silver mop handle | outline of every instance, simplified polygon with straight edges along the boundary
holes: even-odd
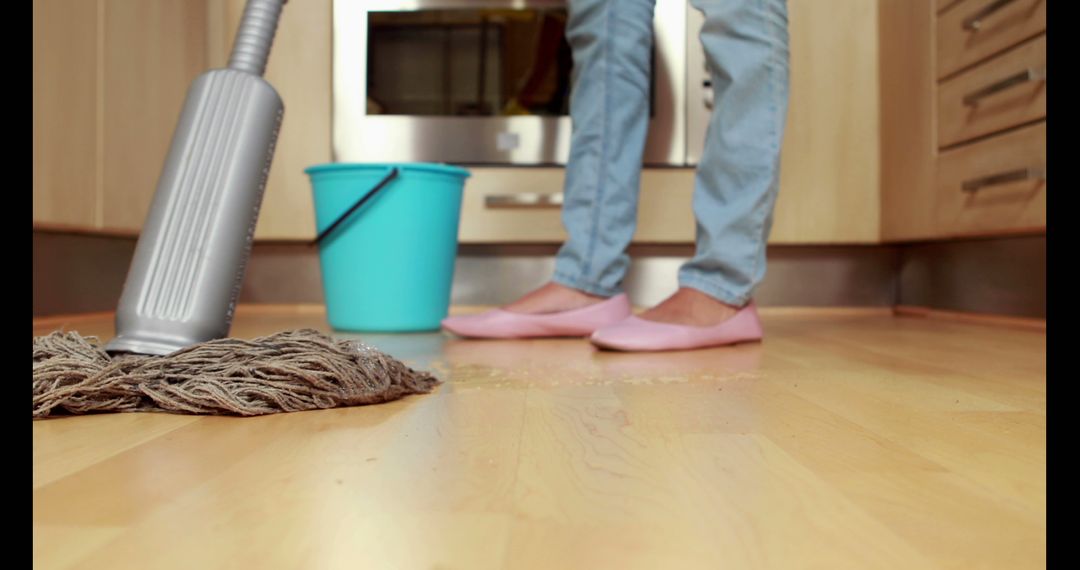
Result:
[[[271,46],[275,35],[278,22],[285,0],[248,0],[236,37],[228,65],[232,69],[244,71],[260,76],[264,73]]]

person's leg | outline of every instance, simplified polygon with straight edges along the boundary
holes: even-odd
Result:
[[[648,125],[654,0],[570,0],[567,35],[574,61],[570,107],[573,128],[569,161],[566,170],[562,221],[569,237],[558,253],[552,282],[507,306],[507,310],[522,312],[556,312],[580,307],[619,293],[630,260],[625,251],[635,231],[641,167]]]
[[[764,277],[766,247],[779,181],[780,151],[788,104],[788,44],[786,0],[690,0],[706,16],[700,37],[711,73],[715,99],[703,154],[697,170],[693,203],[696,220],[696,255],[679,270],[679,292],[641,316],[650,320],[683,324],[710,325],[724,321],[750,300],[752,292]]]

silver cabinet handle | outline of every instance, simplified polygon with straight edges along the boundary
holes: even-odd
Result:
[[[563,202],[563,193],[544,194],[536,193],[516,193],[503,195],[489,195],[485,197],[485,207],[489,209],[560,209]]]
[[[1023,71],[968,94],[963,99],[963,104],[967,106],[975,105],[980,100],[994,94],[1022,84],[1034,81],[1045,81],[1046,77],[1046,72],[1045,68],[1036,69],[1030,68]]]
[[[975,192],[985,187],[1026,180],[1045,180],[1045,169],[1041,168],[1029,167],[970,180],[962,182],[962,190],[965,192]]]
[[[1017,0],[994,0],[972,15],[963,21],[963,29],[970,31],[978,31],[982,25],[982,20]]]

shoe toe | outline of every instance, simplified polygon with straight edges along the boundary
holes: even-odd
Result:
[[[466,315],[452,316],[442,320],[441,324],[443,328],[455,334],[465,337],[472,337],[482,335],[485,327],[485,314],[480,314],[476,315]]]
[[[631,317],[597,330],[590,335],[590,341],[599,347],[621,350],[640,350],[647,347],[647,338],[643,335],[644,329]]]

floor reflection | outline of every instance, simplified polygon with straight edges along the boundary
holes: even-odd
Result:
[[[398,359],[415,368],[430,368],[433,362],[441,357],[443,350],[443,345],[449,338],[441,332],[419,333],[354,333],[342,331],[334,331],[333,336],[337,339],[357,340],[374,347]]]
[[[359,340],[392,355],[413,367],[431,370],[446,381],[466,385],[502,385],[506,382],[556,384],[585,384],[621,382],[685,382],[756,373],[760,366],[764,348],[761,343],[749,343],[732,346],[689,351],[630,353],[599,350],[584,339],[573,338],[561,339],[483,340],[462,339],[443,332],[421,333],[352,333],[334,332],[335,338]]]
[[[629,352],[595,351],[593,358],[605,372],[615,375],[655,376],[676,375],[697,376],[715,374],[731,374],[757,371],[760,365],[763,348],[762,343],[746,343],[738,345],[697,350],[664,352]]]

